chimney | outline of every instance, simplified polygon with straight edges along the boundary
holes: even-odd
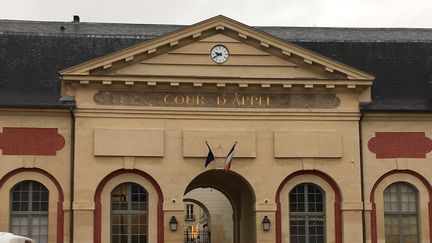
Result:
[[[73,22],[80,22],[80,18],[79,15],[73,15]]]

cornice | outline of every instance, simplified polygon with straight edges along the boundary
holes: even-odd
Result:
[[[105,109],[79,108],[74,111],[75,118],[115,118],[160,119],[198,120],[244,120],[267,121],[358,121],[360,118],[360,113],[355,111],[340,111],[334,112],[312,111],[305,109],[298,109],[295,111],[289,111],[282,109],[268,109],[264,110],[252,109],[222,109],[216,108],[212,109],[200,108],[193,109],[185,108],[179,108],[175,109],[171,108],[142,110],[134,109]]]
[[[70,117],[70,110],[60,109],[46,109],[40,108],[42,109],[13,108],[0,108],[0,116],[47,116],[66,117]]]
[[[73,84],[79,84],[83,86],[94,85],[101,85],[105,87],[121,87],[125,88],[165,86],[176,87],[183,86],[192,87],[213,86],[223,88],[229,85],[241,88],[247,88],[251,86],[266,88],[281,88],[285,89],[298,88],[310,89],[319,88],[331,89],[340,88],[351,90],[357,89],[362,90],[369,88],[372,84],[372,81],[356,80],[318,79],[281,79],[271,78],[267,79],[255,78],[238,78],[219,76],[221,77],[189,76],[143,76],[121,75],[97,75],[91,76],[71,75],[63,78],[64,85]]]
[[[432,119],[432,112],[427,113],[421,112],[408,112],[404,113],[400,112],[393,112],[389,111],[387,112],[382,112],[364,113],[364,118],[363,118],[365,122],[370,121],[387,121],[385,122],[394,121],[431,121]]]

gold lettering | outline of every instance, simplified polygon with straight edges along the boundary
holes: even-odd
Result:
[[[261,106],[261,97],[253,96],[250,97],[250,102],[251,106],[252,106],[256,105]]]
[[[246,105],[245,104],[245,101],[246,103],[250,101],[250,97],[248,96],[242,96],[242,106]]]
[[[216,98],[216,104],[219,106],[225,105],[226,101],[226,98],[222,96],[218,95]]]
[[[232,103],[233,103],[233,105],[241,106],[242,104],[243,102],[244,104],[244,97],[241,96],[236,93],[235,92],[235,96]],[[243,97],[243,101],[242,99]]]
[[[169,101],[170,95],[165,95],[163,99],[163,101],[165,105],[169,105],[173,103]]]
[[[174,101],[177,105],[184,104],[185,100],[185,98],[181,95],[177,95],[176,97],[175,95]]]
[[[201,95],[197,95],[196,98],[196,104],[199,105],[204,105],[205,103],[205,101],[204,96]]]
[[[194,105],[194,101],[193,97],[191,97],[188,95],[185,96],[186,103],[187,105],[191,104]]]
[[[207,99],[215,97],[216,106],[220,107],[228,105],[234,107],[271,107],[272,103],[271,96],[251,95],[252,94],[244,95],[240,93],[228,94],[221,94],[211,95],[207,97],[207,94],[192,94],[179,94],[175,95],[171,94],[167,94],[163,96],[163,104],[168,106],[172,105],[187,106],[198,106],[209,105]]]

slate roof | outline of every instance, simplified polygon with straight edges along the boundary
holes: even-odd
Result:
[[[70,22],[49,22],[0,20],[0,107],[20,106],[27,107],[67,107],[68,105],[59,101],[60,85],[58,71],[156,37],[183,27],[179,25],[121,24]],[[376,79],[372,87],[373,103],[363,106],[363,110],[408,111],[432,111],[432,29],[386,29],[352,28],[280,27],[255,27],[268,33],[374,75]]]

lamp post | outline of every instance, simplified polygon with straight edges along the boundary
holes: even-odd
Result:
[[[177,230],[178,222],[175,216],[172,216],[169,222],[170,228],[171,231],[175,231]]]
[[[271,224],[270,219],[266,216],[265,215],[262,221],[263,227],[264,232],[265,231],[269,231],[270,230],[270,226]]]

